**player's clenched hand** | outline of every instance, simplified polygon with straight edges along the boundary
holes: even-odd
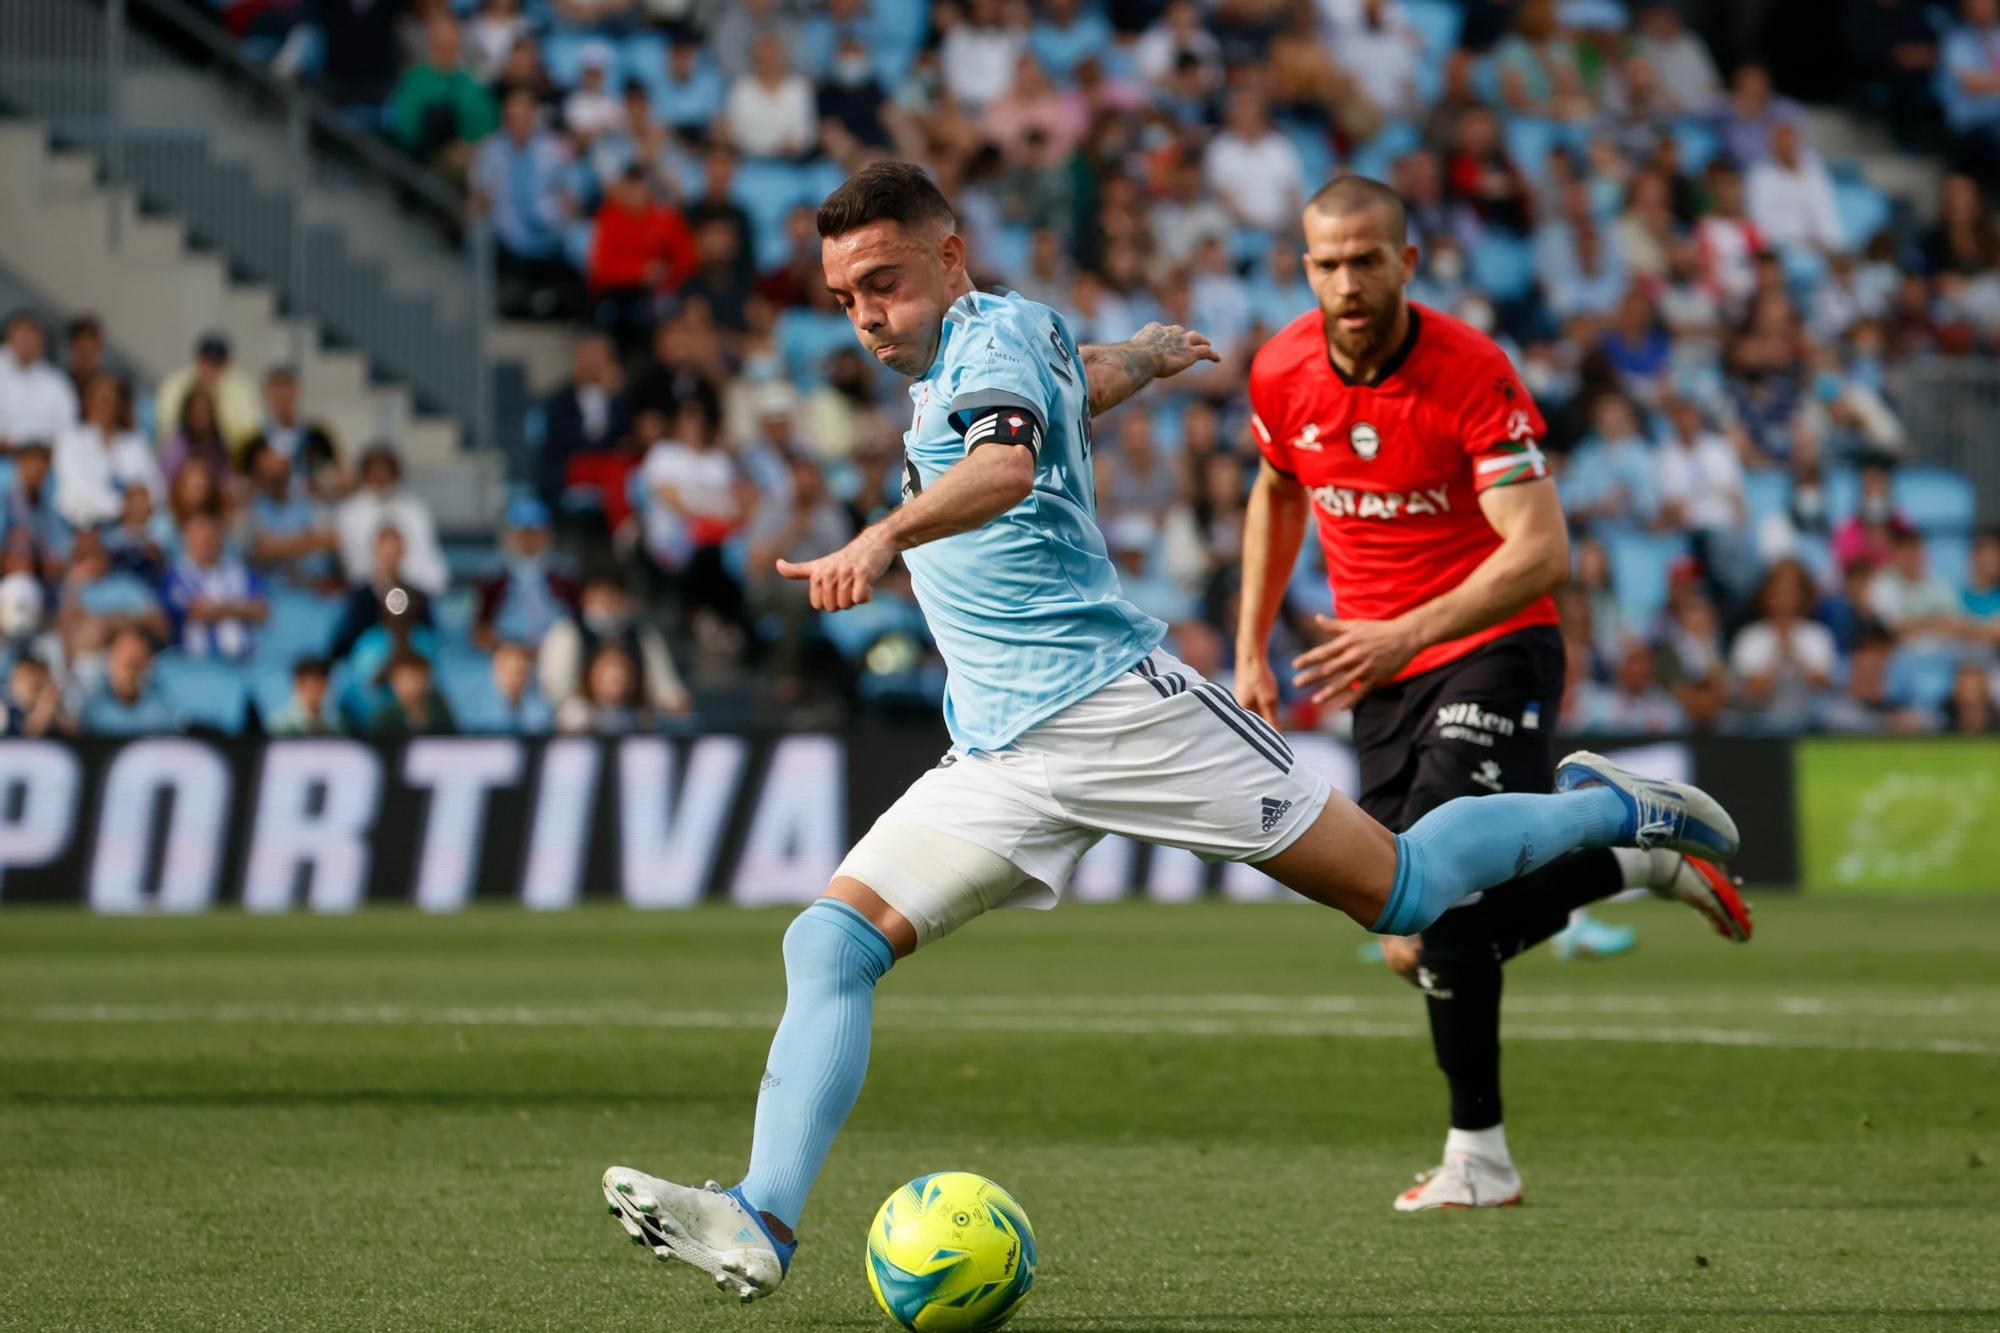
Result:
[[[1294,685],[1301,689],[1318,686],[1311,698],[1321,704],[1337,701],[1339,707],[1352,707],[1365,693],[1391,681],[1423,647],[1399,621],[1338,620],[1327,616],[1315,616],[1316,623],[1330,634],[1327,640],[1295,658]]]
[[[777,572],[786,578],[808,582],[810,603],[815,610],[841,611],[871,600],[873,585],[886,573],[896,554],[893,543],[870,528],[838,551],[817,559],[800,563],[779,559],[776,563]]]
[[[1236,667],[1234,689],[1237,701],[1245,708],[1259,715],[1274,726],[1279,725],[1278,709],[1279,697],[1277,682],[1267,657],[1260,656],[1249,660],[1239,660]]]
[[[1144,326],[1130,339],[1131,345],[1153,356],[1157,367],[1155,378],[1166,378],[1176,375],[1200,361],[1220,361],[1220,356],[1203,333],[1176,325],[1164,325],[1154,322]]]

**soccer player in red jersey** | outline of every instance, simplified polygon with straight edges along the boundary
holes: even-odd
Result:
[[[1304,211],[1305,270],[1320,307],[1292,322],[1260,350],[1250,371],[1251,428],[1262,457],[1245,527],[1235,690],[1240,703],[1276,723],[1280,691],[1269,661],[1269,638],[1311,514],[1337,599],[1325,641],[1296,658],[1294,683],[1319,703],[1352,709],[1363,809],[1392,829],[1403,829],[1454,797],[1551,790],[1555,767],[1550,742],[1563,691],[1564,655],[1551,594],[1570,574],[1567,526],[1539,443],[1546,425],[1504,352],[1470,325],[1406,300],[1417,257],[1400,197],[1374,180],[1343,176],[1320,191]],[[1451,1122],[1442,1163],[1396,1200],[1398,1210],[1513,1204],[1521,1190],[1502,1127],[1499,1069],[1501,963],[1561,929],[1574,908],[1633,886],[1694,905],[1728,938],[1748,939],[1750,918],[1728,875],[1708,862],[1670,852],[1583,850],[1553,861],[1509,889],[1452,908],[1414,939],[1384,941],[1390,965],[1424,990],[1437,1062],[1450,1087]]]

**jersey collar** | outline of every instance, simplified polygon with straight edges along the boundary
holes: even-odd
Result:
[[[1419,336],[1421,323],[1420,308],[1414,303],[1409,303],[1409,327],[1404,339],[1373,380],[1365,381],[1351,378],[1328,353],[1326,359],[1331,370],[1345,387],[1381,388],[1401,369],[1413,352]]]

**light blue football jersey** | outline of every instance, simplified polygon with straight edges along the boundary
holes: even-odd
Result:
[[[947,314],[938,351],[928,371],[909,387],[915,414],[905,438],[905,500],[932,483],[969,453],[963,432],[991,409],[1028,412],[1040,428],[1032,491],[1019,505],[976,529],[905,551],[918,600],[948,668],[944,716],[956,746],[968,750],[999,750],[1040,721],[1116,679],[1159,644],[1167,627],[1127,602],[1097,522],[1086,375],[1074,340],[1056,311],[1011,293],[973,292],[957,300]]]

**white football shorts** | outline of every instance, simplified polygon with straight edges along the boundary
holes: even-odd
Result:
[[[1327,779],[1297,761],[1279,732],[1170,654],[1157,650],[1118,679],[1032,728],[1001,752],[953,750],[914,783],[875,823],[835,872],[866,884],[914,925],[920,942],[939,937],[995,906],[1054,907],[1080,859],[1103,835],[1114,834],[1191,851],[1208,861],[1258,862],[1279,854],[1314,821],[1332,793]]]

